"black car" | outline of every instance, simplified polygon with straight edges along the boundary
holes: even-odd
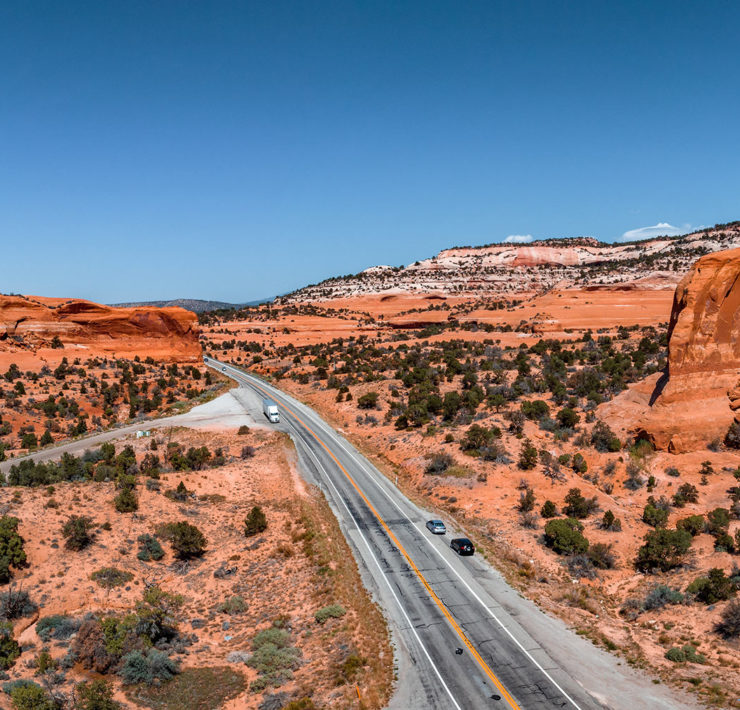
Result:
[[[474,555],[474,545],[469,539],[465,538],[456,538],[451,540],[450,546],[454,550],[460,555]]]

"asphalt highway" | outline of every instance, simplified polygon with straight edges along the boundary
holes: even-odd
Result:
[[[209,360],[208,364],[238,381],[241,386],[257,394],[251,409],[256,410],[262,397],[268,397],[278,404],[282,421],[276,427],[289,433],[295,442],[304,475],[307,471],[325,491],[362,568],[372,578],[372,586],[410,660],[409,667],[399,674],[400,706],[411,708],[519,708],[523,709],[603,707],[586,694],[477,582],[475,577],[486,572],[485,563],[475,557],[459,557],[449,546],[450,535],[433,535],[425,528],[426,516],[345,439],[311,409],[267,383],[225,363]]]

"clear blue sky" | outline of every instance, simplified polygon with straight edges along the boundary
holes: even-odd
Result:
[[[13,0],[0,4],[0,226],[3,292],[85,297],[104,302],[189,297],[241,301],[273,295],[333,275],[351,273],[371,265],[409,263],[448,246],[501,241],[510,235],[555,236],[591,235],[613,241],[628,231],[663,223],[679,229],[740,218],[740,52],[737,40],[740,6],[737,2],[557,2],[478,2],[188,1],[73,2]]]

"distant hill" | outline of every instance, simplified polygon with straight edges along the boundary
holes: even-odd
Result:
[[[740,247],[740,222],[730,222],[677,237],[666,236],[631,242],[605,243],[588,237],[545,239],[524,244],[502,243],[479,246],[459,246],[443,250],[436,255],[402,267],[373,266],[359,273],[331,278],[277,298],[275,303],[312,302],[374,294],[405,293],[442,293],[460,296],[538,292],[555,287],[614,287],[639,281],[643,287],[673,289],[700,255]]]
[[[266,299],[238,304],[217,301],[197,299],[174,299],[168,300],[109,304],[114,307],[180,307],[195,313],[200,313],[217,310],[237,309],[246,306],[260,305],[273,299]]]

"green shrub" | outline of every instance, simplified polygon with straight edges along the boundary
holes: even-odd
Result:
[[[643,522],[655,528],[663,527],[667,524],[668,518],[668,512],[665,508],[656,506],[654,500],[651,495],[643,511],[642,518]]]
[[[563,514],[570,518],[585,519],[598,508],[598,503],[596,497],[588,499],[583,496],[579,488],[571,488],[564,498],[566,504],[563,508]]]
[[[18,686],[13,689],[10,694],[12,705],[14,710],[56,710],[57,705],[44,689],[37,685],[33,684],[33,685]]]
[[[139,508],[137,496],[133,488],[126,486],[128,487],[123,488],[114,499],[114,507],[118,512],[123,513],[135,512]]]
[[[600,525],[602,529],[610,531],[617,532],[621,531],[622,527],[621,520],[615,517],[614,513],[610,509],[604,513]]]
[[[179,671],[178,665],[164,652],[151,648],[144,652],[136,650],[125,655],[122,660],[122,664],[119,673],[124,683],[130,685],[144,683],[151,685],[157,681],[166,681],[172,679]]]
[[[84,516],[71,516],[66,522],[62,529],[62,534],[65,539],[65,547],[70,550],[79,551],[91,544],[95,536],[91,531],[93,526],[93,522],[91,518]]]
[[[517,466],[523,470],[531,470],[537,465],[538,459],[538,454],[537,450],[529,439],[525,439],[522,446]]]
[[[680,508],[685,507],[687,503],[696,503],[698,500],[698,490],[691,483],[683,483],[673,497],[673,505]]]
[[[15,662],[20,655],[21,651],[19,644],[13,637],[13,628],[10,622],[5,621],[0,623],[0,670],[6,670],[13,666]]]
[[[667,605],[672,605],[684,603],[685,599],[684,595],[679,591],[671,588],[663,584],[658,584],[650,590],[645,599],[643,607],[647,610],[660,609]]]
[[[314,617],[317,622],[321,624],[325,623],[330,618],[340,618],[346,614],[346,610],[339,604],[331,604],[315,612]]]
[[[244,533],[246,537],[254,536],[266,530],[268,525],[266,515],[260,506],[254,506],[246,516],[244,524]]]
[[[292,670],[296,667],[300,651],[290,646],[290,634],[285,630],[274,626],[259,633],[254,637],[252,644],[253,654],[246,664],[258,671],[261,677],[250,686],[253,691],[259,692],[269,685],[277,687],[292,677]]]
[[[207,543],[206,539],[202,532],[195,526],[183,521],[172,524],[170,531],[170,540],[173,550],[178,558],[183,559],[188,559],[200,556],[205,552]]]
[[[720,620],[715,627],[715,631],[723,637],[727,639],[735,639],[740,637],[740,600],[733,600],[724,608],[721,614]]]
[[[678,663],[682,663],[686,661],[686,657],[685,652],[681,649],[674,647],[668,650],[665,654],[665,658],[673,662]]]
[[[680,565],[684,556],[690,548],[692,540],[690,533],[685,530],[674,530],[659,528],[646,534],[644,538],[644,544],[639,548],[635,565],[638,570],[646,572],[652,572],[656,570],[664,572]]]
[[[707,512],[706,531],[714,536],[728,531],[730,520],[730,515],[729,510],[718,507],[708,513]]]
[[[725,575],[724,571],[718,568],[711,568],[705,577],[697,577],[687,588],[687,592],[695,597],[695,599],[706,604],[713,604],[719,601],[726,600],[735,595],[736,591],[733,581]]]
[[[377,392],[371,391],[359,397],[357,401],[358,408],[363,409],[376,409],[379,396]]]
[[[113,699],[113,691],[106,681],[102,679],[97,679],[88,682],[84,681],[76,685],[75,690],[77,697],[77,703],[74,710],[118,710],[123,707],[118,702]]]
[[[240,614],[247,610],[247,605],[243,597],[236,595],[220,603],[216,608],[217,611],[221,613],[226,613],[230,615]]]
[[[45,642],[52,640],[65,640],[77,632],[80,626],[80,622],[66,615],[54,615],[40,618],[36,625],[36,634]]]
[[[589,544],[587,539],[582,534],[583,526],[577,519],[569,518],[559,518],[548,521],[545,527],[544,538],[545,544],[559,554],[571,555],[576,554],[584,554],[588,548]]]
[[[138,537],[138,541],[140,546],[137,558],[142,561],[148,561],[153,560],[157,561],[162,559],[165,553],[161,545],[157,539],[151,535],[147,534],[143,534]]]
[[[0,583],[5,583],[9,582],[12,576],[11,567],[18,569],[26,566],[27,562],[27,558],[24,548],[24,540],[18,533],[19,519],[5,515],[0,518]]]
[[[588,558],[595,567],[599,569],[613,569],[616,565],[616,559],[613,553],[611,544],[595,543],[589,546],[586,554]]]
[[[30,616],[38,610],[38,606],[31,599],[29,594],[26,590],[20,589],[16,590],[12,587],[6,592],[0,594],[0,618],[7,620],[12,620]]]
[[[132,580],[134,575],[132,573],[113,567],[104,567],[94,572],[90,575],[90,579],[94,581],[100,586],[107,589],[111,589],[117,587],[122,586]]]
[[[603,453],[620,451],[621,443],[619,439],[607,424],[601,421],[597,421],[592,430],[591,435],[591,444],[596,450]]]
[[[704,531],[705,521],[703,515],[692,515],[677,521],[676,528],[681,530],[685,530],[690,533],[694,537]]]
[[[542,517],[547,519],[555,517],[558,513],[557,508],[551,500],[546,500],[541,509],[540,513]]]

